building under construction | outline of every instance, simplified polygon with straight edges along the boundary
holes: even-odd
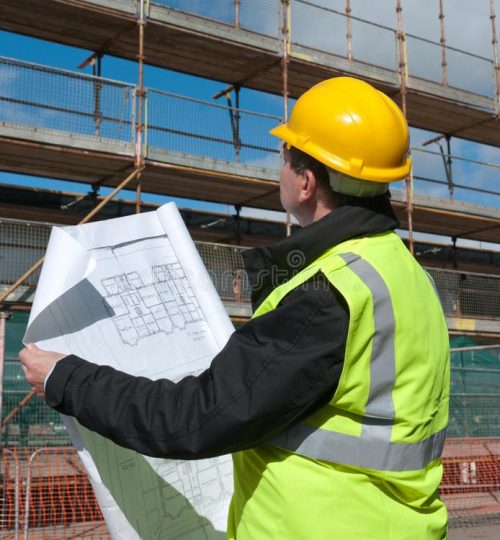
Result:
[[[412,127],[434,132],[423,145],[412,147],[413,175],[390,190],[404,240],[409,249],[433,276],[446,314],[452,346],[452,396],[449,433],[443,459],[445,470],[441,493],[448,506],[452,528],[500,523],[500,253],[495,245],[500,243],[500,165],[450,153],[453,139],[500,148],[500,74],[494,0],[481,0],[488,8],[481,30],[491,36],[491,55],[484,56],[447,45],[445,0],[436,0],[434,16],[441,32],[438,42],[406,32],[405,0],[386,0],[393,5],[395,26],[388,26],[354,15],[349,0],[339,10],[320,0],[56,0],[3,0],[0,6],[0,29],[87,50],[80,67],[92,66],[92,75],[0,56],[0,171],[41,177],[39,189],[0,183],[0,401],[2,413],[2,462],[0,466],[0,538],[106,538],[108,533],[80,462],[56,413],[30,394],[17,358],[52,224],[71,225],[154,210],[156,205],[143,200],[147,194],[230,205],[232,212],[184,208],[180,211],[233,321],[239,325],[251,316],[250,295],[240,253],[246,248],[279,240],[296,227],[290,219],[245,217],[244,209],[281,210],[278,189],[280,149],[267,130],[286,119],[292,100],[320,80],[345,74],[362,78],[390,96],[402,109]],[[150,65],[220,82],[220,91],[202,100],[144,85],[144,68]],[[240,98],[248,89],[283,97],[279,115],[240,107]],[[102,64],[109,55],[134,61],[135,84],[102,77]],[[85,192],[56,191],[50,181],[59,179],[89,184]],[[327,41],[319,28],[336,29]],[[472,75],[465,78],[456,75],[464,65]]]

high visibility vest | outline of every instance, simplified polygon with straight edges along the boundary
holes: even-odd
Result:
[[[235,475],[235,492],[231,508],[229,537],[241,540],[272,537],[294,539],[348,539],[413,540],[446,538],[446,510],[437,493],[442,474],[440,460],[448,417],[449,387],[449,341],[445,319],[430,276],[424,271],[393,232],[349,240],[332,248],[286,283],[276,288],[259,307],[254,318],[275,309],[287,294],[321,271],[345,300],[349,310],[349,325],[343,369],[337,388],[329,403],[298,424],[288,429],[266,445],[234,455]],[[303,485],[304,500],[297,506],[301,496],[299,485]],[[294,514],[289,523],[281,513]]]

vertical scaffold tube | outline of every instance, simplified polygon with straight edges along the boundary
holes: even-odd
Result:
[[[137,214],[141,213],[142,201],[142,186],[141,173],[138,173],[137,178],[136,192],[135,207],[135,213]]]
[[[288,70],[290,46],[290,27],[291,11],[290,0],[282,0],[282,30],[281,28],[283,50],[282,63],[283,90],[284,122],[288,122],[288,97],[289,93],[288,88]],[[291,236],[291,214],[287,210],[286,215],[286,236]]]
[[[397,28],[398,28],[397,35],[398,39],[399,55],[400,88],[401,98],[401,106],[403,114],[407,117],[407,82],[408,72],[405,35],[403,31],[401,0],[396,0]],[[407,205],[406,205],[408,224],[408,239],[410,252],[414,254],[413,227],[413,188],[412,173],[405,179],[406,187],[406,193]]]
[[[137,22],[139,34],[138,55],[137,54],[138,64],[137,106],[136,130],[135,153],[135,164],[137,168],[142,167],[144,162],[143,143],[144,122],[143,121],[144,97],[144,34],[146,22],[144,0],[140,0],[138,17]]]
[[[145,159],[144,156],[144,146],[145,138],[144,133],[145,129],[144,120],[145,95],[144,86],[144,36],[146,21],[144,0],[140,0],[138,19],[139,40],[138,47],[138,76],[137,99],[138,103],[137,112],[136,139],[135,154],[135,164],[136,168],[143,168]],[[142,203],[141,199],[142,195],[142,171],[137,174],[135,213],[140,213]]]
[[[346,27],[347,49],[347,57],[350,62],[353,58],[352,47],[352,36],[351,21],[351,17],[350,17],[352,9],[351,10],[350,0],[346,0],[346,6],[345,10],[346,14],[346,21],[347,29]]]
[[[6,320],[9,318],[9,314],[4,312],[0,312],[0,415],[3,408],[2,409],[3,397],[3,375],[4,371],[5,351]]]
[[[498,44],[496,32],[496,16],[495,9],[494,0],[490,0],[490,16],[492,32],[493,57],[494,61],[495,80],[496,102],[496,112],[497,116],[500,116],[500,70],[498,50]]]
[[[240,0],[234,0],[234,28],[239,30],[240,26],[240,14],[239,10],[240,4]]]
[[[440,32],[441,53],[442,75],[442,81],[444,86],[448,86],[447,71],[446,45],[446,38],[444,22],[445,15],[444,14],[444,0],[439,0],[439,10]]]

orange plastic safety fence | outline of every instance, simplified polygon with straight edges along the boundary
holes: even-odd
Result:
[[[1,454],[0,475],[2,481],[0,501],[0,537],[3,538],[6,530],[12,531],[13,537],[15,538],[19,537],[20,517],[20,502],[19,498],[20,478],[20,466],[18,456],[16,450],[7,449],[3,449]]]
[[[81,462],[74,448],[68,447],[35,448],[25,447],[3,448],[0,470],[0,539],[67,539],[71,538],[104,539],[109,537],[102,515]],[[452,438],[447,440],[443,456],[444,473],[441,488],[441,495],[448,508],[451,527],[482,525],[500,522],[500,437]]]
[[[25,539],[48,539],[52,540],[73,538],[98,539],[110,538],[92,488],[88,480],[82,464],[74,448],[18,448],[2,449],[2,479],[0,503],[0,538]]]
[[[500,437],[452,438],[446,441],[443,457],[444,472],[441,487],[441,495],[447,506],[452,526],[471,525],[477,524],[500,523]]]

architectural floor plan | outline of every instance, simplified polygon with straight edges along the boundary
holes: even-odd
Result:
[[[199,304],[179,263],[159,264],[151,267],[149,280],[145,281],[138,272],[131,272],[112,276],[102,280],[102,285],[106,292],[105,300],[110,309],[110,316],[124,344],[135,346],[142,339],[161,332],[168,334],[173,333],[174,329],[183,329],[191,323],[201,321],[203,317]]]

